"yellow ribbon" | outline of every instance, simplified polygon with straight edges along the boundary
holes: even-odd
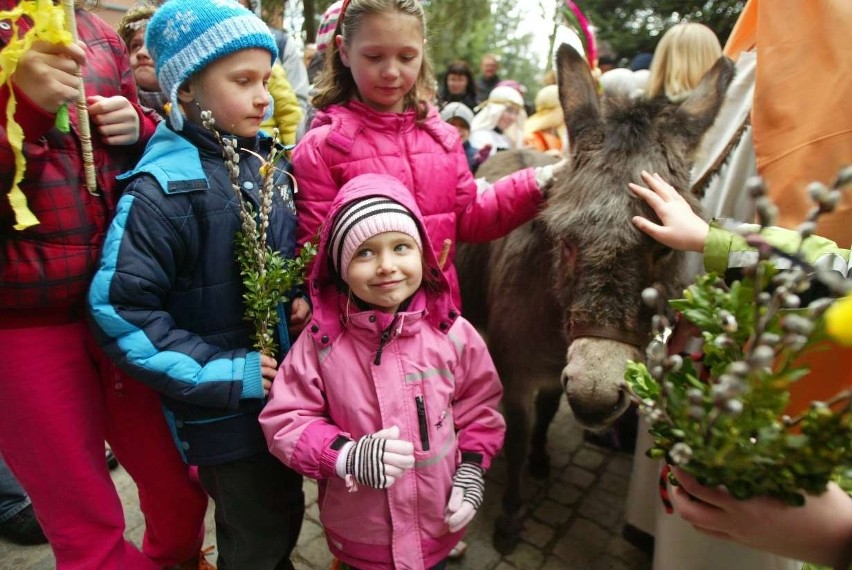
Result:
[[[7,11],[0,11],[0,21],[9,21],[12,26],[11,38],[7,46],[0,51],[0,83],[5,84],[9,92],[9,98],[6,109],[6,127],[8,140],[15,160],[15,171],[11,188],[9,192],[9,200],[15,215],[15,229],[21,230],[40,223],[27,206],[26,198],[19,185],[25,173],[26,163],[23,151],[24,131],[14,119],[16,103],[12,81],[12,77],[22,56],[32,45],[35,40],[41,40],[60,45],[70,45],[73,40],[71,34],[66,30],[64,13],[61,6],[55,6],[51,0],[23,0],[14,9]],[[24,16],[29,16],[33,26],[23,37],[19,37],[18,28],[18,20]]]

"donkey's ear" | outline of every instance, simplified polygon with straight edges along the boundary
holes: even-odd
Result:
[[[579,134],[584,130],[600,123],[599,99],[595,82],[592,77],[589,67],[584,58],[572,47],[567,44],[562,44],[557,51],[557,71],[560,100],[570,140],[573,148]]]
[[[685,101],[678,108],[672,117],[674,124],[670,125],[671,131],[682,137],[686,144],[688,150],[692,151],[697,147],[706,131],[713,123],[723,103],[726,91],[734,76],[735,70],[733,62],[723,55],[711,69],[707,71],[699,84]]]

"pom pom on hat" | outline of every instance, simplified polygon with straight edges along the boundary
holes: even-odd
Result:
[[[349,265],[358,247],[373,236],[387,232],[401,232],[412,237],[422,252],[422,242],[418,226],[412,213],[398,202],[385,197],[373,196],[354,201],[343,208],[337,216],[328,241],[329,253],[337,273],[345,281]]]
[[[252,12],[241,5],[235,0],[170,0],[156,10],[147,27],[146,46],[154,60],[157,77],[162,90],[171,104],[169,116],[172,127],[179,132],[183,127],[183,119],[177,97],[178,90],[190,77],[214,61],[244,49],[259,48],[269,51],[273,62],[279,56],[276,43],[266,24]]]

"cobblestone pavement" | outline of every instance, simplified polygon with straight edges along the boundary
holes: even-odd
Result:
[[[632,456],[603,449],[583,442],[582,433],[571,417],[564,401],[549,431],[549,450],[552,462],[551,476],[545,481],[535,481],[527,475],[523,494],[527,502],[522,541],[514,553],[503,557],[490,545],[494,522],[500,513],[500,502],[505,482],[505,461],[501,454],[487,476],[486,501],[468,531],[466,540],[469,546],[463,558],[449,564],[449,570],[648,570],[651,566],[650,558],[621,537]],[[305,486],[308,503],[307,517],[293,559],[297,570],[327,570],[332,562],[318,520],[315,482],[307,480]],[[21,547],[0,540],[0,570],[48,570],[54,568],[54,560],[49,546]],[[120,492],[127,516],[127,536],[139,545],[144,521],[139,511],[134,484],[124,470],[120,468],[112,473]],[[208,531],[206,544],[215,544],[211,509],[208,513]]]

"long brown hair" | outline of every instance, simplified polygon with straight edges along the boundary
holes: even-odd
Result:
[[[425,14],[420,0],[352,0],[345,4],[345,11],[340,14],[334,36],[341,35],[346,45],[350,45],[351,40],[359,31],[364,18],[371,15],[386,13],[392,10],[417,18],[421,25],[421,31],[425,40],[427,34]],[[324,70],[317,78],[316,93],[311,102],[318,109],[324,109],[331,105],[346,103],[359,93],[350,69],[343,64],[336,41],[332,38],[327,47]],[[434,89],[434,75],[425,49],[424,49],[420,71],[413,87],[404,97],[404,108],[414,108],[418,122],[428,115],[428,102]]]

